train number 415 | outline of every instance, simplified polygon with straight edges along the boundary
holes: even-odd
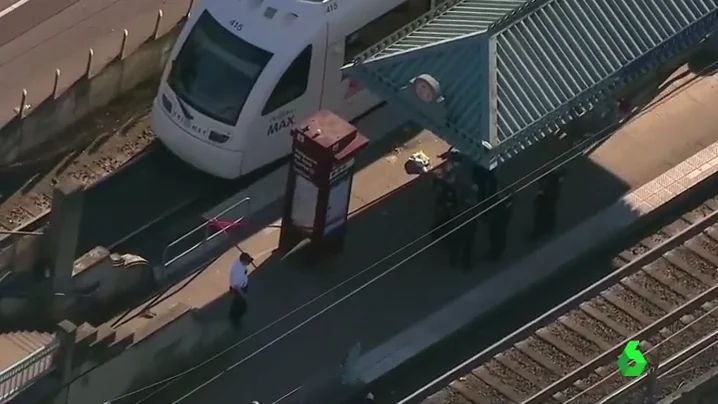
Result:
[[[234,19],[229,22],[229,23],[235,30],[240,31],[243,29],[243,24],[240,22]]]
[[[337,10],[338,6],[339,5],[335,2],[337,1],[334,1],[327,4],[326,8],[326,12],[329,13],[334,11]]]

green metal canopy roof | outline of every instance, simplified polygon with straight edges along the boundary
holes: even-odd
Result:
[[[444,3],[365,52],[343,70],[387,101],[404,107],[410,117],[442,137],[481,164],[492,168],[554,131],[561,124],[605,101],[611,90],[658,66],[672,56],[683,51],[717,28],[718,0],[452,0]]]

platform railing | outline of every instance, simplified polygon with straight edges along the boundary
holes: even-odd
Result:
[[[0,372],[0,404],[10,403],[12,397],[19,393],[24,389],[30,386],[33,382],[54,370],[55,362],[55,356],[61,346],[57,339],[53,339],[50,343],[40,348],[15,364],[8,368]]]
[[[165,247],[162,256],[163,267],[167,268],[177,261],[200,248],[206,248],[208,242],[230,229],[236,227],[247,215],[251,211],[250,206],[250,198],[246,197],[233,204],[205,222],[176,239]],[[229,221],[225,221],[221,218],[238,209],[246,209],[244,214],[240,215],[236,219]],[[197,241],[182,250],[176,254],[172,254],[172,250],[187,243],[192,243],[192,237],[198,237]]]

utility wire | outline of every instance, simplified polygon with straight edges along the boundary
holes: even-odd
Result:
[[[166,385],[208,364],[251,339],[336,290],[358,278],[434,233],[449,225],[479,206],[487,202],[482,202],[466,210],[438,227],[434,230],[423,235],[391,253],[375,263],[310,300],[257,331],[235,343],[199,364],[175,375],[144,387],[130,392],[105,403],[110,404],[116,401],[162,385]],[[206,384],[214,380],[223,373],[245,362],[268,348],[277,342],[313,320],[338,304],[344,301],[378,280],[387,275],[410,259],[442,240],[461,227],[505,200],[504,197],[455,228],[450,230],[417,252],[381,273],[339,299],[280,336],[243,359],[239,362],[234,364],[221,373],[209,380]],[[158,392],[139,400],[136,404],[142,403]],[[530,182],[523,187],[517,190],[517,192],[534,182]],[[551,172],[549,171],[537,178],[541,178]]]
[[[409,261],[443,240],[472,221],[503,202],[514,194],[523,190],[583,154],[588,147],[609,137],[617,125],[611,124],[588,136],[551,160],[500,190],[490,197],[468,208],[443,224],[417,238],[354,275],[315,297],[279,318],[200,363],[174,375],[121,395],[103,403],[110,404],[157,387],[163,386],[134,404],[139,404],[149,399],[179,379],[202,368],[258,335],[341,287],[361,276],[442,229],[469,215],[470,217],[441,235],[405,258],[311,316],[300,323],[212,377],[172,403],[177,404],[218,379],[223,375],[261,353],[307,324],[389,274]],[[645,109],[626,119],[621,124],[625,124],[644,115],[660,104],[696,82],[700,74],[708,71],[717,66],[718,62],[712,64],[698,73],[696,77],[683,84],[667,95],[651,102]],[[475,214],[476,209],[496,198],[497,195],[504,195]],[[520,185],[523,181],[529,181],[525,184]]]
[[[672,98],[689,87],[693,86],[701,80],[701,75],[709,73],[718,66],[718,61],[712,63],[708,66],[695,73],[693,77],[680,85],[668,94],[653,101],[643,110],[626,122],[634,120],[652,111],[655,107]],[[441,383],[460,368],[475,359],[471,358],[428,383],[424,385],[400,401],[399,404],[406,404],[411,400],[415,399],[421,395],[427,394],[427,392],[437,384]],[[601,137],[598,141],[607,138],[612,133],[611,132]],[[590,137],[592,138],[598,136],[598,133]],[[602,131],[606,131],[605,127]],[[659,92],[661,90],[659,86]]]

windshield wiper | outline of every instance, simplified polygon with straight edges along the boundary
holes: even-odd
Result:
[[[193,117],[178,95],[175,95],[176,97],[177,102],[184,116],[189,120],[193,120]]]
[[[189,111],[186,106],[181,100],[179,96],[175,90],[175,97],[178,105],[184,116],[189,120],[193,120],[193,116],[192,115]],[[179,78],[176,76],[180,73],[175,70],[175,65],[176,59],[171,61],[170,74],[171,76],[175,76],[175,78]]]

